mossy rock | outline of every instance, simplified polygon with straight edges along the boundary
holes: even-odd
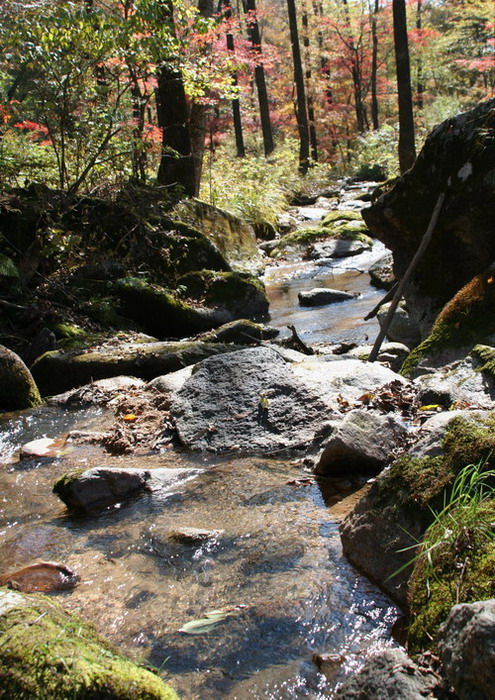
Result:
[[[367,245],[372,246],[372,239],[367,235],[368,229],[359,212],[334,212],[328,214],[318,226],[309,226],[289,233],[281,237],[277,245],[270,253],[271,258],[288,252],[292,249],[306,251],[316,242],[327,240],[340,240],[359,241]]]
[[[41,399],[40,394],[32,375],[20,357],[6,347],[0,345],[0,409],[7,410],[17,410],[34,407],[41,403]]]
[[[342,528],[342,539],[344,552],[356,566],[377,582],[402,606],[407,608],[408,581],[412,573],[415,543],[420,542],[427,528],[433,521],[433,510],[442,508],[445,496],[458,473],[467,465],[489,460],[495,452],[495,413],[488,414],[464,411],[458,415],[451,415],[439,445],[432,456],[414,456],[408,453],[395,461],[387,471],[383,472],[371,488],[344,522]]]
[[[159,338],[182,337],[195,334],[210,329],[213,325],[204,309],[192,307],[180,299],[171,291],[137,278],[128,277],[114,282],[114,291],[120,300],[120,313],[125,317],[132,319],[147,333]]]
[[[432,555],[434,564],[434,571],[429,567],[426,557],[419,558],[416,562],[409,584],[409,605],[411,620],[408,632],[408,647],[411,652],[419,652],[431,648],[436,651],[436,637],[439,627],[446,619],[453,605],[460,603],[470,603],[495,597],[495,550],[492,533],[495,517],[495,500],[492,496],[477,507],[454,508],[449,511],[448,522],[444,520],[434,524],[428,538],[431,543],[438,543]],[[453,544],[446,538],[445,527],[453,528],[455,522],[460,524],[459,535]]]
[[[177,694],[154,673],[119,654],[116,649],[102,638],[90,624],[67,612],[55,601],[43,595],[27,595],[2,588],[0,592],[0,697],[21,700],[51,700],[55,698],[73,698],[77,700],[113,699],[118,700],[177,700]]]
[[[208,332],[198,336],[197,340],[208,342],[216,343],[220,342],[225,343],[235,343],[239,345],[247,345],[260,344],[262,340],[267,340],[276,337],[279,333],[278,329],[273,328],[261,325],[247,319],[239,319],[223,325],[217,329]]]
[[[185,295],[210,307],[222,307],[229,310],[235,319],[240,318],[250,318],[267,313],[269,305],[265,290],[264,284],[257,278],[248,274],[231,272],[221,273],[205,270],[200,272],[192,272],[179,278],[177,283]]]
[[[322,218],[321,224],[328,227],[338,221],[355,221],[364,223],[363,219],[359,211],[347,210],[332,210]]]
[[[495,316],[493,312],[495,308],[495,270],[493,265],[488,270],[476,276],[453,297],[439,314],[428,337],[411,352],[400,372],[405,376],[419,375],[421,366],[440,367],[467,356],[477,344],[490,344],[495,338]]]

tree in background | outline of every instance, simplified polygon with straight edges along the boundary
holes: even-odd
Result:
[[[288,13],[294,71],[294,80],[296,91],[296,115],[298,127],[300,148],[299,149],[299,171],[303,174],[307,173],[309,166],[309,128],[305,90],[304,78],[298,34],[297,19],[295,0],[287,0]]]
[[[413,112],[408,42],[405,0],[393,0],[393,24],[397,79],[399,115],[399,142],[398,146],[399,162],[401,174],[408,170],[413,164],[416,156],[415,149],[415,132]]]

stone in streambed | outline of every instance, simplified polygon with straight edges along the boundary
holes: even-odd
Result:
[[[440,656],[448,679],[461,700],[487,700],[494,697],[495,659],[495,599],[492,599],[473,603],[456,605],[452,608],[446,621],[439,630],[439,644]]]
[[[21,459],[52,458],[57,458],[68,452],[71,448],[66,446],[66,440],[63,438],[56,438],[44,437],[29,442],[22,446],[20,454]]]
[[[406,436],[408,432],[402,423],[392,414],[384,415],[376,411],[361,409],[356,409],[347,414],[343,420],[339,423],[318,458],[314,472],[320,475],[330,475],[349,474],[357,472],[379,472],[390,459],[392,451]]]
[[[58,590],[69,590],[73,588],[79,580],[79,576],[69,567],[59,563],[42,561],[25,566],[22,568],[4,575],[0,575],[0,586],[5,586],[25,593],[38,592],[48,592]]]
[[[1,698],[111,698],[115,700],[178,700],[176,693],[156,675],[123,656],[96,632],[95,628],[78,617],[65,611],[54,599],[40,595],[32,596],[4,589],[0,593],[0,658]]]
[[[89,511],[103,507],[107,507],[126,499],[146,489],[150,475],[150,471],[139,469],[123,469],[107,467],[97,467],[88,470],[77,469],[65,474],[56,481],[53,487],[53,491],[66,505],[69,509],[79,511]]]
[[[302,306],[318,306],[330,304],[347,300],[354,299],[355,295],[351,293],[339,290],[327,288],[313,288],[312,290],[298,293],[299,304]]]
[[[400,649],[386,649],[367,659],[363,668],[343,684],[338,691],[338,700],[362,700],[366,699],[381,700],[420,700],[426,697],[437,697],[433,693],[438,684],[438,677],[432,672],[426,671],[415,663]]]
[[[176,542],[187,545],[199,545],[211,540],[216,539],[225,531],[221,530],[209,530],[192,527],[185,527],[172,531],[169,535],[170,539]]]

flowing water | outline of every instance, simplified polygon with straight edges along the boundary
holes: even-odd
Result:
[[[300,697],[316,699],[336,697],[341,679],[358,669],[369,652],[393,644],[390,631],[399,613],[392,603],[347,563],[341,553],[337,521],[352,499],[352,484],[300,482],[301,466],[288,460],[192,455],[171,450],[143,456],[114,457],[95,446],[71,447],[59,458],[17,461],[19,446],[33,438],[62,436],[71,430],[103,430],[112,417],[101,409],[71,410],[56,408],[42,408],[0,418],[0,448],[4,459],[0,471],[0,574],[39,559],[59,561],[75,569],[82,579],[74,591],[55,594],[63,605],[92,621],[107,638],[136,660],[153,663],[184,699],[251,698],[279,700]],[[90,517],[73,517],[50,491],[54,480],[68,468],[99,465],[168,470],[154,491]],[[273,324],[283,326],[289,317],[287,306],[302,287],[342,285],[362,293],[362,298],[349,303],[356,318],[376,303],[364,272],[349,271],[350,259],[333,270],[295,264],[269,272]],[[342,303],[318,310],[302,310],[290,318],[308,343],[320,339],[360,338],[372,330],[348,321]],[[214,533],[207,541],[186,544],[171,537],[171,533],[186,527],[203,528]],[[324,676],[312,661],[313,654],[334,654]],[[185,623],[204,618],[206,622],[201,634],[188,634],[180,630]],[[204,614],[219,609],[227,614],[214,625]],[[349,324],[354,335],[346,335]]]

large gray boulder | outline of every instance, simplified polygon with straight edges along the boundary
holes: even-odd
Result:
[[[400,279],[404,274],[427,228],[435,204],[440,193],[446,192],[446,199],[429,246],[406,286],[404,296],[413,319],[420,326],[423,339],[427,336],[438,313],[448,300],[470,280],[489,266],[495,258],[495,141],[492,137],[495,98],[480,104],[472,110],[448,119],[434,129],[428,137],[413,167],[396,181],[393,187],[378,198],[362,215],[373,234],[393,252],[395,276]]]
[[[439,650],[447,677],[461,700],[489,700],[495,697],[494,681],[495,677],[495,598],[470,604],[459,604],[452,608],[446,621],[439,630]]]
[[[362,409],[356,409],[347,414],[332,433],[317,460],[315,471],[319,475],[342,474],[348,474],[356,472],[379,472],[391,459],[391,453],[406,437],[408,430],[400,420],[393,414],[382,415],[377,411]]]
[[[41,402],[40,394],[32,375],[20,357],[10,350],[2,345],[0,345],[0,410],[18,410],[38,406]]]
[[[401,649],[386,649],[367,659],[363,668],[342,685],[334,696],[340,700],[422,700],[437,697],[434,692],[438,684],[437,678],[433,672],[428,672],[421,668]]]

